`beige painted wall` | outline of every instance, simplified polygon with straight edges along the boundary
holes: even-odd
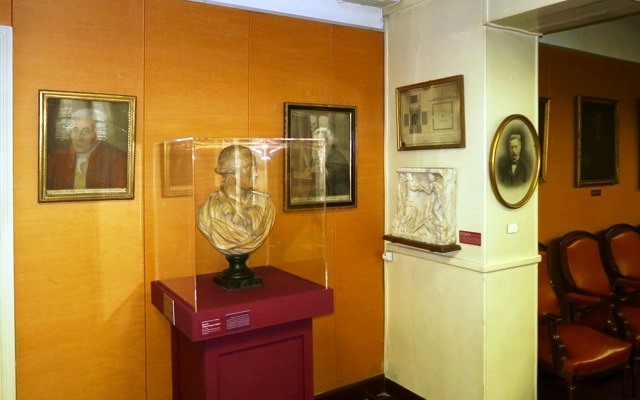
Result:
[[[387,17],[387,81],[386,168],[386,226],[388,230],[396,207],[396,185],[395,170],[400,167],[453,167],[458,171],[456,216],[458,229],[475,232],[481,236],[481,246],[461,244],[461,250],[441,255],[388,243],[386,248],[394,253],[394,260],[385,264],[386,301],[385,372],[392,379],[429,400],[468,399],[535,399],[536,331],[535,304],[537,217],[537,197],[535,193],[526,205],[516,211],[502,206],[493,194],[489,178],[489,152],[495,131],[504,118],[511,114],[523,114],[536,121],[536,37],[484,27],[483,5],[471,0],[456,3],[453,7],[446,1],[418,1],[397,5]],[[394,89],[399,86],[451,76],[464,74],[466,148],[403,152],[395,151]],[[520,228],[516,234],[507,234],[507,224],[515,224]]]

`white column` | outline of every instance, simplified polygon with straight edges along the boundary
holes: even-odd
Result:
[[[14,251],[13,216],[13,108],[12,37],[12,27],[0,26],[0,294],[0,400],[16,400],[15,332],[14,303]]]
[[[388,234],[397,205],[397,169],[402,167],[453,168],[457,169],[457,230],[475,233],[481,244],[462,243],[459,251],[440,254],[388,243],[386,249],[394,253],[393,261],[385,262],[385,373],[388,378],[419,395],[431,400],[488,400],[535,399],[536,371],[537,193],[533,195],[527,204],[516,210],[502,206],[493,193],[489,176],[489,154],[494,134],[501,121],[511,114],[523,114],[536,122],[537,92],[537,36],[486,27],[486,5],[476,0],[407,0],[389,8],[386,17],[386,72],[385,227]],[[407,151],[396,151],[396,128],[395,91],[398,87],[460,74],[464,76],[466,148],[446,149]],[[517,225],[516,233],[507,233],[507,225]]]

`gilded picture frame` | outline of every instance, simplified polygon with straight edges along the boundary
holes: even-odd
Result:
[[[550,105],[551,103],[550,99],[545,97],[539,97],[538,120],[538,134],[540,146],[540,153],[541,157],[540,162],[539,182],[545,182],[547,177],[547,166],[548,150],[549,128]]]
[[[464,78],[462,74],[449,77],[396,88],[396,109],[397,147],[398,151],[429,149],[465,148]]]
[[[611,185],[619,183],[618,172],[618,101],[614,100],[581,96],[576,96],[576,168],[575,183],[577,187]]]
[[[292,103],[285,103],[284,134],[285,138],[305,139],[325,139],[324,151],[316,152],[305,149],[287,149],[285,156],[284,199],[284,211],[294,211],[324,207],[330,208],[343,207],[356,207],[357,188],[356,181],[356,107],[350,106]],[[320,167],[318,157],[323,157],[325,182],[319,182],[315,171]]]
[[[526,204],[533,194],[538,182],[540,163],[540,149],[538,136],[535,128],[531,121],[525,116],[520,114],[513,114],[504,119],[499,126],[492,141],[489,163],[490,179],[493,192],[500,203],[508,208],[517,209]]]
[[[44,90],[39,90],[39,202],[77,201],[130,199],[134,198],[134,169],[136,96]]]

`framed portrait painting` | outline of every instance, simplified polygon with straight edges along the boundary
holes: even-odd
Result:
[[[285,137],[300,139],[324,139],[324,149],[320,152],[310,151],[310,149],[289,149],[285,156],[285,183],[284,210],[289,211],[309,209],[321,207],[356,207],[356,108],[351,106],[334,106],[313,104],[285,103]],[[324,182],[318,181],[321,175],[325,177]]]
[[[408,150],[454,148],[465,148],[464,85],[463,75],[449,77],[396,88],[397,128],[397,147],[399,151]]]
[[[136,98],[132,96],[40,90],[39,96],[39,202],[86,200],[131,199],[134,195],[134,159]]]
[[[507,207],[515,209],[523,206],[530,199],[537,185],[540,165],[540,149],[538,136],[534,126],[528,118],[520,114],[512,114],[502,121],[497,130],[492,143],[489,164],[491,185],[493,191],[500,203]]]
[[[618,183],[618,104],[617,100],[611,100],[577,96],[576,135],[576,187],[611,185]]]
[[[545,182],[547,173],[548,144],[549,126],[550,99],[545,97],[540,97],[538,105],[538,132],[540,148],[540,161],[539,182]]]

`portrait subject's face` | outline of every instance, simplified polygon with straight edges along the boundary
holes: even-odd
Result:
[[[334,135],[330,128],[317,128],[313,133],[313,137],[317,139],[319,139],[324,138],[326,147],[330,149],[333,144],[334,140]]]
[[[240,166],[239,171],[239,184],[240,189],[245,190],[249,190],[253,189],[254,181],[257,176],[257,171],[252,159],[243,159]]]
[[[517,162],[520,157],[521,151],[522,146],[520,138],[517,136],[516,137],[512,137],[509,142],[509,146],[510,158],[513,163]]]
[[[254,156],[249,148],[242,146],[227,146],[220,154],[218,160],[218,166],[215,171],[224,177],[223,183],[225,190],[238,191],[252,190],[257,176],[257,164]]]
[[[89,119],[74,119],[74,126],[70,132],[71,140],[71,144],[74,151],[78,153],[83,153],[89,151],[96,142],[95,124],[93,120]]]

